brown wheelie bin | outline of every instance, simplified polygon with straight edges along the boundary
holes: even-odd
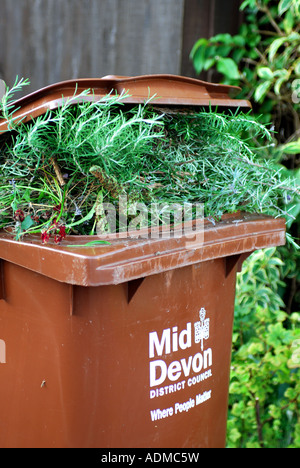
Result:
[[[236,274],[245,259],[253,250],[285,244],[285,221],[262,215],[238,213],[225,216],[215,225],[206,220],[201,228],[191,223],[190,229],[181,236],[139,238],[133,236],[114,238],[106,245],[83,246],[92,238],[71,235],[60,246],[53,243],[42,245],[40,238],[31,235],[18,242],[7,232],[0,236],[0,447],[204,448],[225,446]],[[149,88],[158,95],[162,105],[216,105],[228,107],[247,107],[248,103],[232,100],[228,95],[229,88],[171,76],[132,78],[108,77],[94,81],[78,80],[79,86],[92,87],[101,95],[115,89],[119,92],[128,88],[132,102],[140,102],[148,96]],[[74,82],[68,82],[47,88],[20,101],[20,114],[30,117],[45,111],[43,106],[59,104],[59,96],[74,92]]]

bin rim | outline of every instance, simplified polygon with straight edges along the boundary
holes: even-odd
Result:
[[[61,282],[73,285],[88,286],[115,285],[183,267],[221,258],[226,258],[252,252],[258,249],[277,246],[285,244],[285,234],[286,226],[285,219],[256,214],[242,213],[237,213],[225,216],[215,224],[206,220],[203,231],[196,230],[193,243],[184,236],[178,238],[154,239],[139,239],[135,238],[115,239],[108,245],[101,245],[85,247],[77,246],[99,238],[95,236],[68,236],[62,245],[50,244],[43,245],[39,237],[29,236],[22,242],[12,239],[12,234],[0,232],[0,260],[9,262]]]
[[[76,103],[75,97],[85,90],[90,89],[92,94],[80,97],[80,102],[89,102],[98,100],[111,93],[123,94],[128,92],[129,96],[124,98],[122,102],[129,104],[142,104],[146,102],[153,96],[152,104],[159,105],[178,106],[215,107],[223,109],[251,109],[251,103],[243,99],[235,99],[230,95],[239,93],[240,87],[206,82],[198,79],[176,75],[166,74],[153,74],[129,77],[110,75],[99,78],[83,78],[63,81],[44,87],[25,96],[15,101],[12,109],[15,123],[25,123],[44,114],[49,110],[54,110],[58,108],[68,99],[73,98],[71,102]],[[0,117],[0,135],[9,130],[8,121]]]

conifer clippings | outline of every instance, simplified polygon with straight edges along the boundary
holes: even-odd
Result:
[[[80,95],[75,102],[65,100],[61,107],[27,123],[15,122],[11,110],[13,89],[0,101],[0,111],[9,121],[12,133],[0,136],[0,229],[12,228],[20,235],[35,232],[46,232],[57,217],[57,206],[61,207],[59,215],[64,221],[70,234],[93,234],[99,217],[95,210],[99,194],[103,197],[103,202],[117,207],[119,197],[125,195],[129,203],[145,204],[204,203],[204,216],[218,218],[224,214],[241,210],[285,217],[288,221],[297,215],[297,204],[299,200],[299,185],[296,179],[287,178],[282,166],[262,156],[273,140],[270,131],[249,113],[237,112],[233,114],[193,108],[183,113],[166,108],[158,110],[147,103],[133,107],[124,103],[125,95],[106,95],[98,101],[80,102]],[[16,220],[15,213],[24,213],[24,221]],[[87,95],[91,91],[85,90],[82,94]]]

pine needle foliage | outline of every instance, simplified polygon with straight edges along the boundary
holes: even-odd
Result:
[[[69,234],[94,234],[97,221],[97,204],[99,200],[117,204],[119,195],[126,194],[130,203],[204,203],[205,215],[218,219],[221,215],[241,210],[269,214],[275,216],[291,216],[286,210],[287,202],[299,202],[299,189],[294,180],[285,180],[283,167],[259,157],[261,147],[271,142],[271,133],[250,114],[236,113],[221,113],[211,110],[189,110],[177,113],[170,109],[160,109],[152,99],[142,105],[130,107],[123,102],[127,95],[108,95],[97,101],[93,100],[92,92],[88,90],[65,101],[59,109],[50,111],[27,124],[15,121],[12,97],[27,81],[21,80],[7,91],[0,104],[0,111],[9,122],[11,132],[0,135],[0,229],[12,229],[18,238],[28,233],[44,233],[63,225]],[[84,102],[83,97],[91,97],[90,102]]]

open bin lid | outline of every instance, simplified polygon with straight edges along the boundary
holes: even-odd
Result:
[[[83,286],[95,286],[119,284],[190,265],[219,258],[236,257],[266,247],[285,244],[285,220],[254,214],[245,214],[225,215],[221,222],[214,224],[207,220],[204,223],[204,229],[200,232],[194,231],[194,242],[184,236],[164,238],[125,238],[113,239],[109,245],[103,245],[84,247],[79,246],[99,238],[87,236],[70,236],[60,245],[50,244],[42,245],[39,237],[27,237],[24,242],[14,241],[10,233],[0,233],[0,267],[1,259],[67,284]],[[145,75],[147,76],[129,77],[108,76],[97,79],[80,79],[54,84],[33,93],[15,102],[14,118],[18,121],[26,122],[60,106],[69,98],[76,104],[76,96],[86,89],[91,89],[91,94],[84,96],[84,100],[89,101],[101,98],[110,93],[121,94],[127,92],[130,96],[123,101],[133,105],[146,102],[155,95],[154,105],[181,106],[209,106],[227,109],[248,109],[252,106],[248,101],[231,98],[230,94],[238,92],[239,88],[203,82],[199,80],[171,75]],[[0,118],[0,134],[8,131],[7,121]]]
[[[240,213],[231,215],[225,215],[221,221],[215,224],[206,219],[201,233],[195,229],[192,237],[187,240],[185,236],[176,238],[140,239],[134,238],[112,239],[109,245],[99,245],[92,247],[79,246],[100,238],[88,236],[68,236],[61,245],[50,244],[42,245],[39,237],[27,237],[25,242],[16,242],[8,233],[0,235],[0,259],[7,261],[61,282],[74,285],[86,286],[114,285],[150,276],[159,273],[219,258],[231,258],[235,257],[238,261],[242,254],[250,253],[258,249],[285,244],[285,220],[257,214]]]
[[[99,100],[109,93],[118,94],[129,93],[129,97],[122,101],[131,104],[137,104],[147,102],[149,98],[155,96],[152,105],[216,107],[223,109],[247,109],[251,108],[250,102],[246,100],[235,99],[231,96],[241,91],[239,87],[209,83],[196,79],[174,75],[159,74],[130,77],[125,77],[110,75],[102,78],[69,80],[48,86],[30,94],[14,102],[14,119],[25,123],[43,114],[48,110],[54,110],[58,108],[68,99],[73,98],[71,102],[76,103],[75,97],[87,89],[91,90],[90,95],[79,98],[81,102],[86,101]],[[8,130],[7,121],[0,118],[0,135]]]

